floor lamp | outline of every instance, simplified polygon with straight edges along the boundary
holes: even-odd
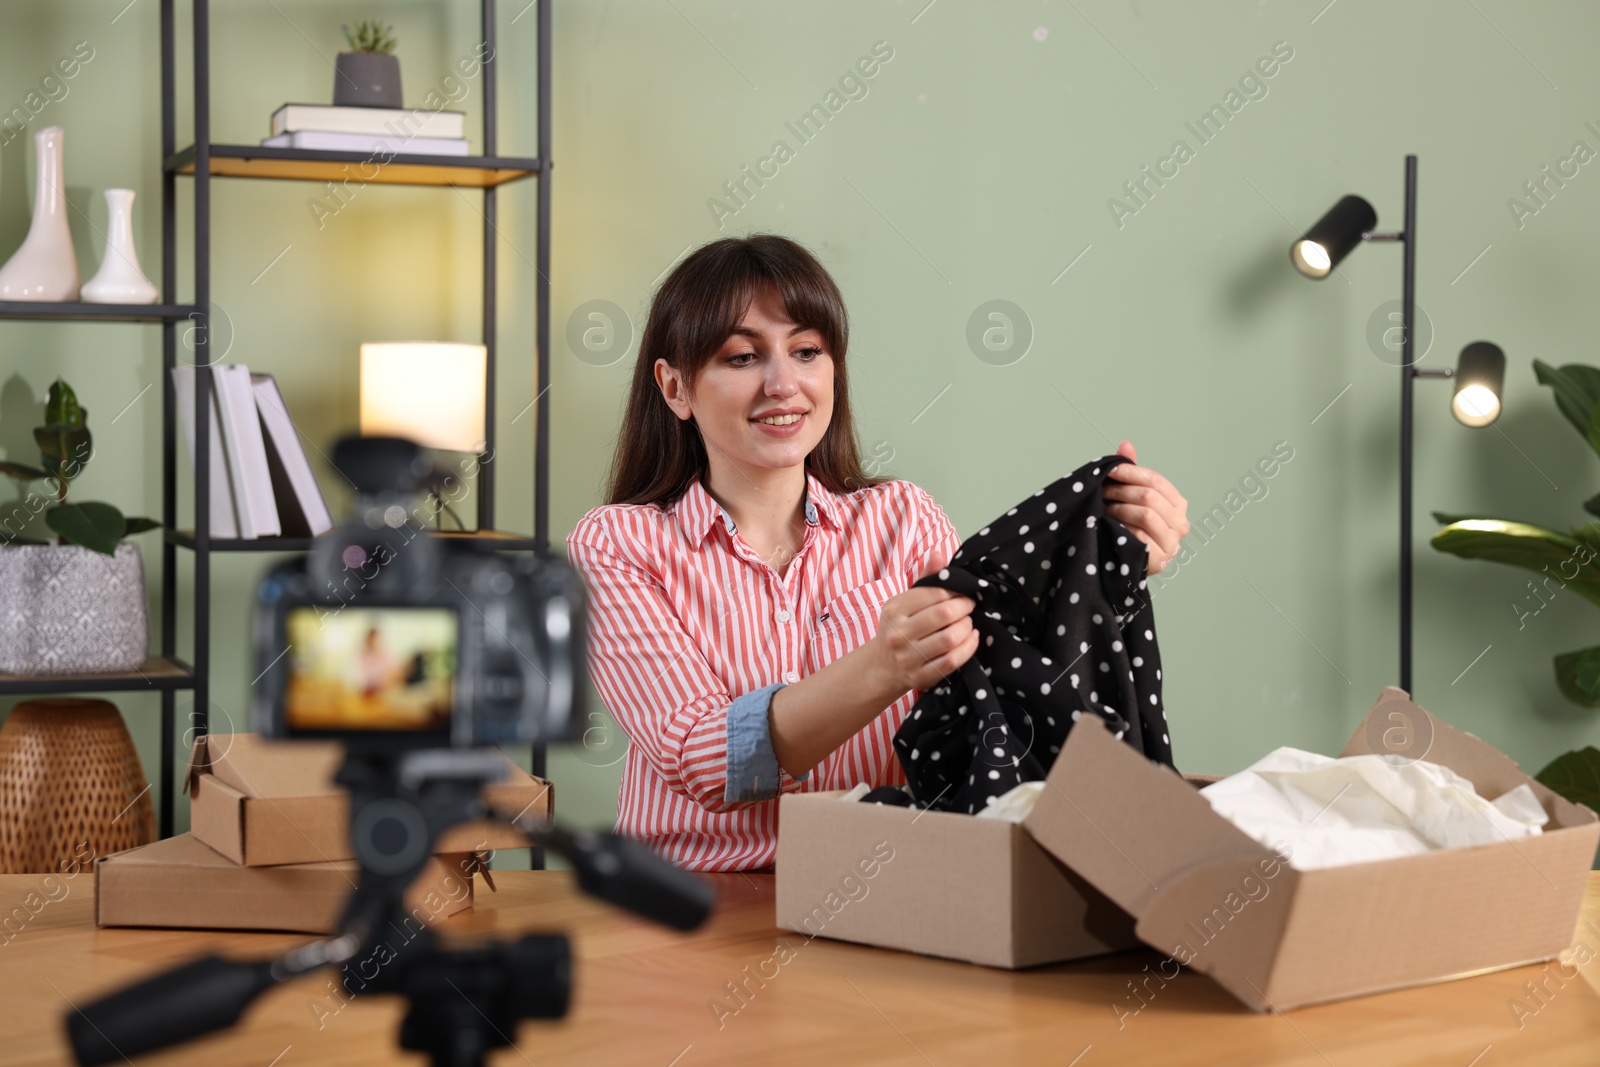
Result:
[[[1400,430],[1400,496],[1399,687],[1412,694],[1412,553],[1413,388],[1416,378],[1455,379],[1451,408],[1457,420],[1472,428],[1491,425],[1500,413],[1506,359],[1500,347],[1483,340],[1462,348],[1456,368],[1417,368],[1413,351],[1417,186],[1417,157],[1409,154],[1405,159],[1403,230],[1378,233],[1376,210],[1365,199],[1351,194],[1342,198],[1290,247],[1291,263],[1304,275],[1315,280],[1327,277],[1346,256],[1363,241],[1400,242],[1403,246],[1401,315],[1402,343]]]

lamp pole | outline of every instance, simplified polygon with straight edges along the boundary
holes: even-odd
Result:
[[[1414,287],[1415,281],[1417,156],[1408,154],[1405,161],[1404,223],[1401,238],[1403,244],[1401,410],[1400,533],[1400,642],[1399,665],[1400,688],[1412,695],[1412,597],[1413,385],[1417,373],[1414,363]]]

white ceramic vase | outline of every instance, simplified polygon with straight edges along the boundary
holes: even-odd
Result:
[[[0,270],[0,301],[77,301],[80,293],[80,276],[68,223],[63,166],[64,130],[59,126],[50,126],[36,132],[36,185],[32,222],[24,243]]]
[[[81,299],[86,303],[123,304],[154,304],[160,295],[157,287],[142,273],[134,245],[131,218],[135,192],[129,189],[107,189],[104,194],[107,202],[109,221],[105,251],[99,270],[81,289]]]
[[[138,669],[147,658],[149,645],[148,619],[142,558],[138,546],[124,540],[113,557],[76,545],[0,545],[0,671],[18,674],[51,674],[129,671]]]

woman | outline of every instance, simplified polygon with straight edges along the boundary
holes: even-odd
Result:
[[[589,584],[589,665],[598,692],[631,741],[624,765],[617,827],[690,870],[755,870],[773,863],[779,793],[905,782],[891,738],[922,692],[967,661],[977,648],[970,598],[912,583],[949,563],[961,541],[939,504],[911,482],[865,475],[860,466],[847,386],[847,316],[834,280],[805,249],[777,235],[717,240],[691,254],[662,284],[649,311],[611,472],[608,504],[589,511],[567,537],[568,556]],[[1166,479],[1131,462],[1113,467],[1107,509],[1148,545],[1150,574],[1163,568],[1188,530],[1186,503]]]

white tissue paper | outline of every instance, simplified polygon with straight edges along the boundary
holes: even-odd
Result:
[[[1045,785],[1043,781],[1022,782],[995,799],[976,815],[980,818],[1000,819],[1020,824],[1032,810]]]
[[[1291,867],[1306,870],[1393,858],[1434,850],[1490,844],[1539,834],[1549,818],[1526,782],[1491,801],[1479,796],[1471,782],[1444,766],[1385,753],[1334,758],[1289,747],[1279,747],[1243,771],[1198,790],[1214,809],[1258,842],[1275,850],[1286,844]]]

